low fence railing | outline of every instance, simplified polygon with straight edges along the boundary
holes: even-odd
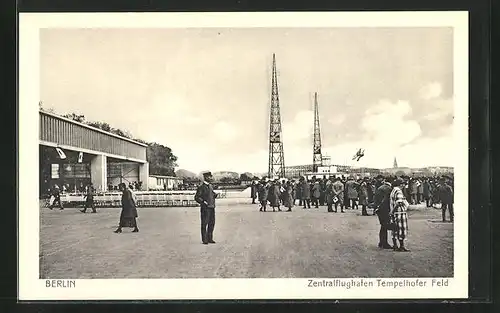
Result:
[[[136,197],[138,207],[195,207],[200,205],[194,200],[194,198],[196,191],[135,191],[134,193]],[[94,202],[97,207],[121,207],[121,192],[106,192],[104,193],[99,193],[94,196]],[[85,195],[80,193],[66,193],[61,195],[61,201],[64,206],[82,206],[85,201]],[[232,198],[240,198],[242,197],[240,192],[234,193],[223,190],[215,190],[219,199]],[[40,199],[40,207],[48,207],[50,199],[47,197]]]

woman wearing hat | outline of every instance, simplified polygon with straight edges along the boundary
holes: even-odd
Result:
[[[135,200],[131,190],[123,183],[119,183],[119,187],[122,192],[121,202],[122,208],[120,216],[119,227],[115,231],[115,233],[121,233],[123,227],[129,227],[134,228],[132,232],[138,232],[139,230],[137,226],[136,218],[138,217]]]
[[[404,240],[406,239],[407,235],[408,228],[407,211],[409,204],[404,195],[402,189],[406,184],[401,178],[397,178],[393,184],[393,189],[390,195],[390,215],[391,223],[393,226],[392,232],[393,242],[393,247],[394,251],[403,252],[409,252],[404,245]],[[397,246],[399,241],[399,247]]]

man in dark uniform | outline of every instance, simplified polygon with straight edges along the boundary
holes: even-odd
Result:
[[[375,212],[378,216],[380,224],[379,239],[378,247],[382,249],[393,249],[388,242],[388,233],[390,226],[390,219],[389,215],[390,211],[390,196],[392,189],[391,184],[384,179],[380,174],[376,179],[382,183],[380,187],[376,190],[375,195]]]
[[[440,183],[439,191],[441,203],[442,215],[442,221],[446,223],[446,210],[448,209],[449,214],[450,218],[450,222],[454,221],[453,199],[454,197],[452,188],[448,182],[446,181],[445,177],[444,177],[440,179]]]
[[[255,204],[255,201],[257,197],[257,190],[258,186],[256,181],[253,181],[251,187],[251,192],[252,204]]]
[[[323,177],[321,181],[320,182],[320,195],[319,204],[320,206],[324,206],[326,203],[326,197],[327,189],[326,185],[328,181],[328,180],[324,174]]]
[[[213,178],[211,172],[204,172],[203,175],[204,182],[199,186],[195,195],[195,201],[200,204],[201,222],[201,235],[203,244],[214,243],[216,242],[213,239],[213,234],[215,223],[215,199],[217,198],[217,194],[215,193],[211,184]]]

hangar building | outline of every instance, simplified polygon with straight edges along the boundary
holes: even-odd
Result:
[[[116,188],[120,182],[129,183],[142,183],[141,190],[148,190],[149,165],[146,158],[146,145],[133,140],[110,133],[48,112],[39,111],[39,130],[40,194],[44,194],[55,184],[66,187],[69,192],[76,191],[91,182],[98,192]],[[64,153],[65,158],[61,158],[56,148]]]

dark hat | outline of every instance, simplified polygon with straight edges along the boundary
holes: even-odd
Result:
[[[404,180],[400,178],[396,178],[393,182],[392,185],[395,186],[400,186],[400,185],[404,184]]]
[[[212,175],[213,174],[209,171],[204,171],[206,172],[202,172],[203,177],[211,177]]]

